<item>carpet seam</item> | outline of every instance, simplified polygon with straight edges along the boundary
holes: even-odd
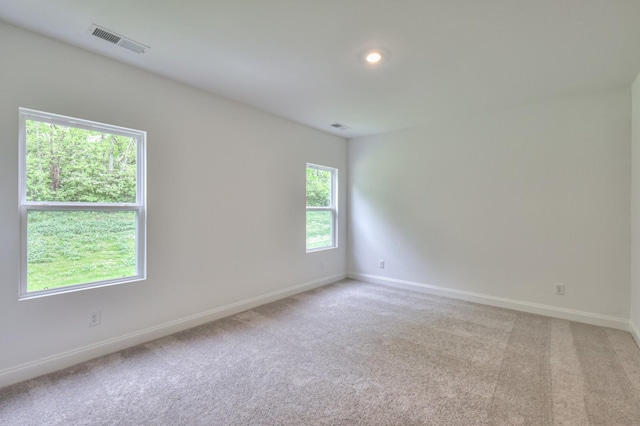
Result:
[[[509,346],[509,342],[510,342],[513,336],[513,332],[514,326],[518,316],[517,314],[512,322],[510,331],[509,332],[509,338],[508,338],[504,349],[502,353],[502,358],[500,364],[500,366],[497,371],[496,382],[495,380],[494,389],[492,395],[491,404],[489,408],[489,418],[492,418],[492,414],[495,406],[495,402],[496,394],[499,383],[499,379],[502,372],[506,356],[507,350]]]
[[[624,366],[624,364],[620,358],[615,346],[611,341],[608,334],[606,332],[605,336],[609,345],[613,351],[615,358],[621,369],[624,373],[624,377],[625,381],[629,387],[632,391],[632,396],[635,401],[637,406],[640,406],[640,396],[638,395],[638,391],[636,387],[631,380],[627,371]]]

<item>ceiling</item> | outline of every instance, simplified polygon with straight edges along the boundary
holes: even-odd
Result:
[[[427,124],[477,111],[630,85],[640,69],[640,0],[183,0],[0,0],[0,19],[19,26],[269,112],[347,138],[390,131]],[[145,54],[137,54],[90,35],[88,29],[93,23],[151,47]],[[388,55],[377,67],[366,64],[361,55],[369,48],[382,48]],[[337,121],[352,128],[346,131],[329,126]]]

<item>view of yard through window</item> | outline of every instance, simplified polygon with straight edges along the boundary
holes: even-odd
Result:
[[[331,170],[322,168],[318,166],[308,165],[306,171],[306,200],[307,205],[306,220],[306,246],[308,251],[328,247],[334,246],[334,229],[333,174]]]
[[[307,250],[324,247],[332,245],[331,228],[331,213],[324,211],[309,211],[307,214]]]
[[[96,129],[67,126],[60,123],[27,119],[25,123],[25,156],[26,240],[27,292],[31,292],[136,276],[138,212],[135,207],[125,207],[137,203],[137,138]]]
[[[121,277],[135,275],[135,229],[136,225],[135,212],[92,212],[33,211],[28,213],[28,277],[29,291],[35,291],[93,282]]]

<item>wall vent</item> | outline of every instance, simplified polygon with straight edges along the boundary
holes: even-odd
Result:
[[[342,130],[350,130],[351,128],[351,127],[338,123],[333,123],[335,124],[331,124],[331,128],[332,127]]]
[[[127,49],[136,53],[144,53],[146,49],[149,49],[149,47],[136,42],[97,25],[93,23],[89,29],[89,33],[94,36]]]

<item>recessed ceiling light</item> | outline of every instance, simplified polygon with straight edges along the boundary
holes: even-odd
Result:
[[[382,55],[380,51],[375,50],[367,53],[365,59],[368,63],[373,64],[379,63],[382,59]]]

